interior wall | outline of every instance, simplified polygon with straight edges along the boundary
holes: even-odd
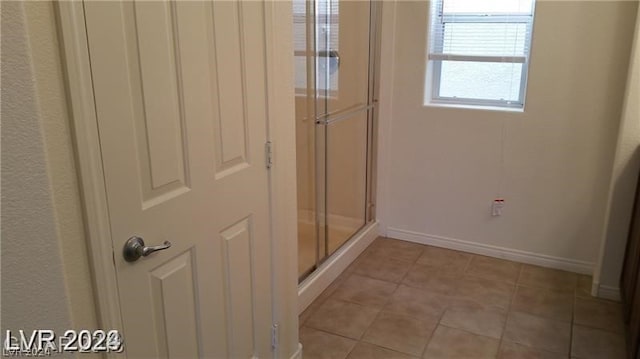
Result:
[[[436,241],[489,249],[495,253],[515,253],[525,258],[536,258],[545,264],[588,272],[596,260],[605,220],[605,206],[620,118],[637,2],[625,1],[537,1],[526,104],[524,112],[452,108],[425,106],[423,102],[429,2],[399,1],[392,10],[386,3],[383,28],[387,34],[393,33],[393,41],[384,41],[381,92],[381,128],[386,132],[381,143],[379,203],[385,207],[379,210],[384,234],[426,242]],[[502,217],[491,217],[491,201],[498,196],[504,197],[506,203]]]
[[[605,229],[605,236],[602,247],[602,260],[599,270],[596,275],[596,281],[599,286],[598,290],[606,293],[612,291],[617,292],[621,273],[630,224],[634,197],[640,169],[640,9],[639,7],[636,23],[634,40],[629,68],[623,114],[620,126],[609,192],[609,209],[607,225]]]
[[[2,2],[2,8],[2,264],[2,329],[24,329],[49,328],[59,332],[70,328],[93,329],[98,327],[91,281],[71,138],[53,2]]]

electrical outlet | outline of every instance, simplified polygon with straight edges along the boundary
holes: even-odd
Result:
[[[501,216],[503,211],[504,204],[504,199],[500,198],[495,198],[492,204],[492,216]]]

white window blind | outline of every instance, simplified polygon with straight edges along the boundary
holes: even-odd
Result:
[[[429,60],[432,66],[432,100],[456,102],[468,104],[493,105],[519,107],[523,105],[529,55],[530,51],[534,4],[532,0],[433,0],[431,4]]]

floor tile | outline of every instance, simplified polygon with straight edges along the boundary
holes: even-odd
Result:
[[[437,321],[425,321],[405,316],[382,312],[376,319],[364,335],[362,341],[366,342],[411,355],[418,356],[422,353],[433,330],[437,326]]]
[[[405,285],[417,288],[427,289],[431,292],[448,295],[455,295],[457,288],[459,279],[461,274],[440,271],[438,267],[417,263],[413,265],[402,281]]]
[[[502,281],[512,283],[516,283],[522,265],[519,263],[501,259],[483,256],[479,256],[475,255],[471,260],[466,270],[466,274],[469,275],[496,281]]]
[[[481,256],[381,237],[375,240],[299,317],[300,340],[304,347],[304,358],[366,359],[410,359],[440,357],[465,358],[532,358],[553,359],[570,356],[575,359],[606,358],[623,358],[625,348],[620,304],[591,297],[591,277],[572,273]]]
[[[309,305],[303,312],[299,314],[298,321],[298,327],[301,328],[311,316],[316,309],[321,305],[316,302],[315,301]]]
[[[451,309],[447,309],[442,318],[441,317],[440,323],[449,327],[465,330],[472,333],[497,339],[501,338],[506,319],[506,314],[490,310]]]
[[[433,293],[423,290],[400,285],[387,304],[383,309],[384,312],[399,314],[422,319],[431,320],[433,319],[438,320],[449,304],[449,297]]]
[[[576,296],[585,297],[592,297],[591,295],[592,281],[592,277],[587,275],[578,275],[576,292]]]
[[[322,330],[355,339],[359,339],[375,318],[380,310],[348,302],[332,299],[327,299],[313,314],[307,321],[305,325],[309,327]]]
[[[544,289],[542,288],[524,287],[518,286],[515,293],[511,309],[517,311],[535,315],[551,319],[555,319],[570,322],[572,318],[574,295],[573,291]]]
[[[304,359],[341,359],[346,358],[349,353],[355,345],[356,341],[310,328],[304,327],[300,330],[300,341],[303,347]]]
[[[568,357],[566,355],[538,350],[524,346],[519,344],[506,341],[503,341],[500,348],[498,356],[499,359],[565,359]]]
[[[337,288],[333,294],[334,298],[343,300],[359,304],[381,308],[389,299],[391,295],[395,290],[398,285],[388,282],[353,274],[348,278]]]
[[[482,311],[489,310],[497,313],[501,313],[506,314],[508,310],[508,306],[503,306],[495,305],[494,303],[486,302],[485,303],[479,302],[469,297],[459,296],[454,296],[450,297],[446,297],[448,301],[447,306],[448,309],[454,309],[474,311]]]
[[[575,290],[577,283],[577,274],[564,271],[525,264],[522,269],[522,272],[517,283],[527,286],[539,287],[542,288]]]
[[[373,278],[396,283],[401,281],[402,279],[408,271],[412,264],[411,262],[400,260],[383,255],[378,252],[370,252],[364,257],[358,259],[358,263],[355,268],[354,273],[366,276]]]
[[[423,358],[495,358],[498,350],[499,340],[474,334],[461,330],[439,325],[435,331],[430,341],[424,354]]]
[[[569,323],[553,320],[516,312],[510,312],[508,318],[503,339],[537,349],[549,351],[565,355],[569,353],[570,337],[571,328]]]
[[[348,277],[349,273],[343,272],[302,312],[299,316],[299,327],[302,327],[311,316],[335,291]]]
[[[365,253],[361,253],[352,263],[348,265],[346,269],[344,270],[343,274],[350,274],[354,273],[356,267],[359,262],[359,260],[365,256]]]
[[[351,352],[348,357],[348,359],[416,359],[417,357],[412,356],[388,349],[371,344],[362,342],[359,342],[356,346]]]
[[[583,359],[599,359],[603,358],[612,359],[624,359],[626,356],[625,341],[622,335],[605,331],[598,329],[589,328],[577,325],[574,325],[573,332],[573,336],[571,353],[572,357]]]
[[[622,308],[620,303],[605,300],[584,298],[577,297],[575,305],[575,318],[574,323],[581,325],[602,329],[620,333],[624,331],[622,311]]]
[[[588,298],[592,298],[591,294],[591,290],[592,280],[590,275],[585,275],[579,274],[578,277],[578,284],[576,288],[576,296],[581,297]]]
[[[416,262],[427,265],[437,267],[444,271],[455,272],[463,272],[465,269],[472,256],[471,254],[430,246],[426,246],[421,255]]]
[[[512,295],[515,289],[515,285],[505,282],[495,281],[474,277],[466,277],[460,280],[458,291],[459,296],[470,298],[479,303],[490,305],[506,309],[509,307]]]
[[[425,246],[418,244],[405,241],[389,239],[382,237],[378,237],[367,249],[367,251],[375,255],[381,255],[398,260],[412,263],[416,261],[421,255]]]

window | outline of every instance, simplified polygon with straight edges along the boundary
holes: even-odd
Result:
[[[523,108],[524,102],[531,41],[534,7],[534,0],[432,0],[431,9],[427,80],[426,79],[425,103],[455,104]]]

